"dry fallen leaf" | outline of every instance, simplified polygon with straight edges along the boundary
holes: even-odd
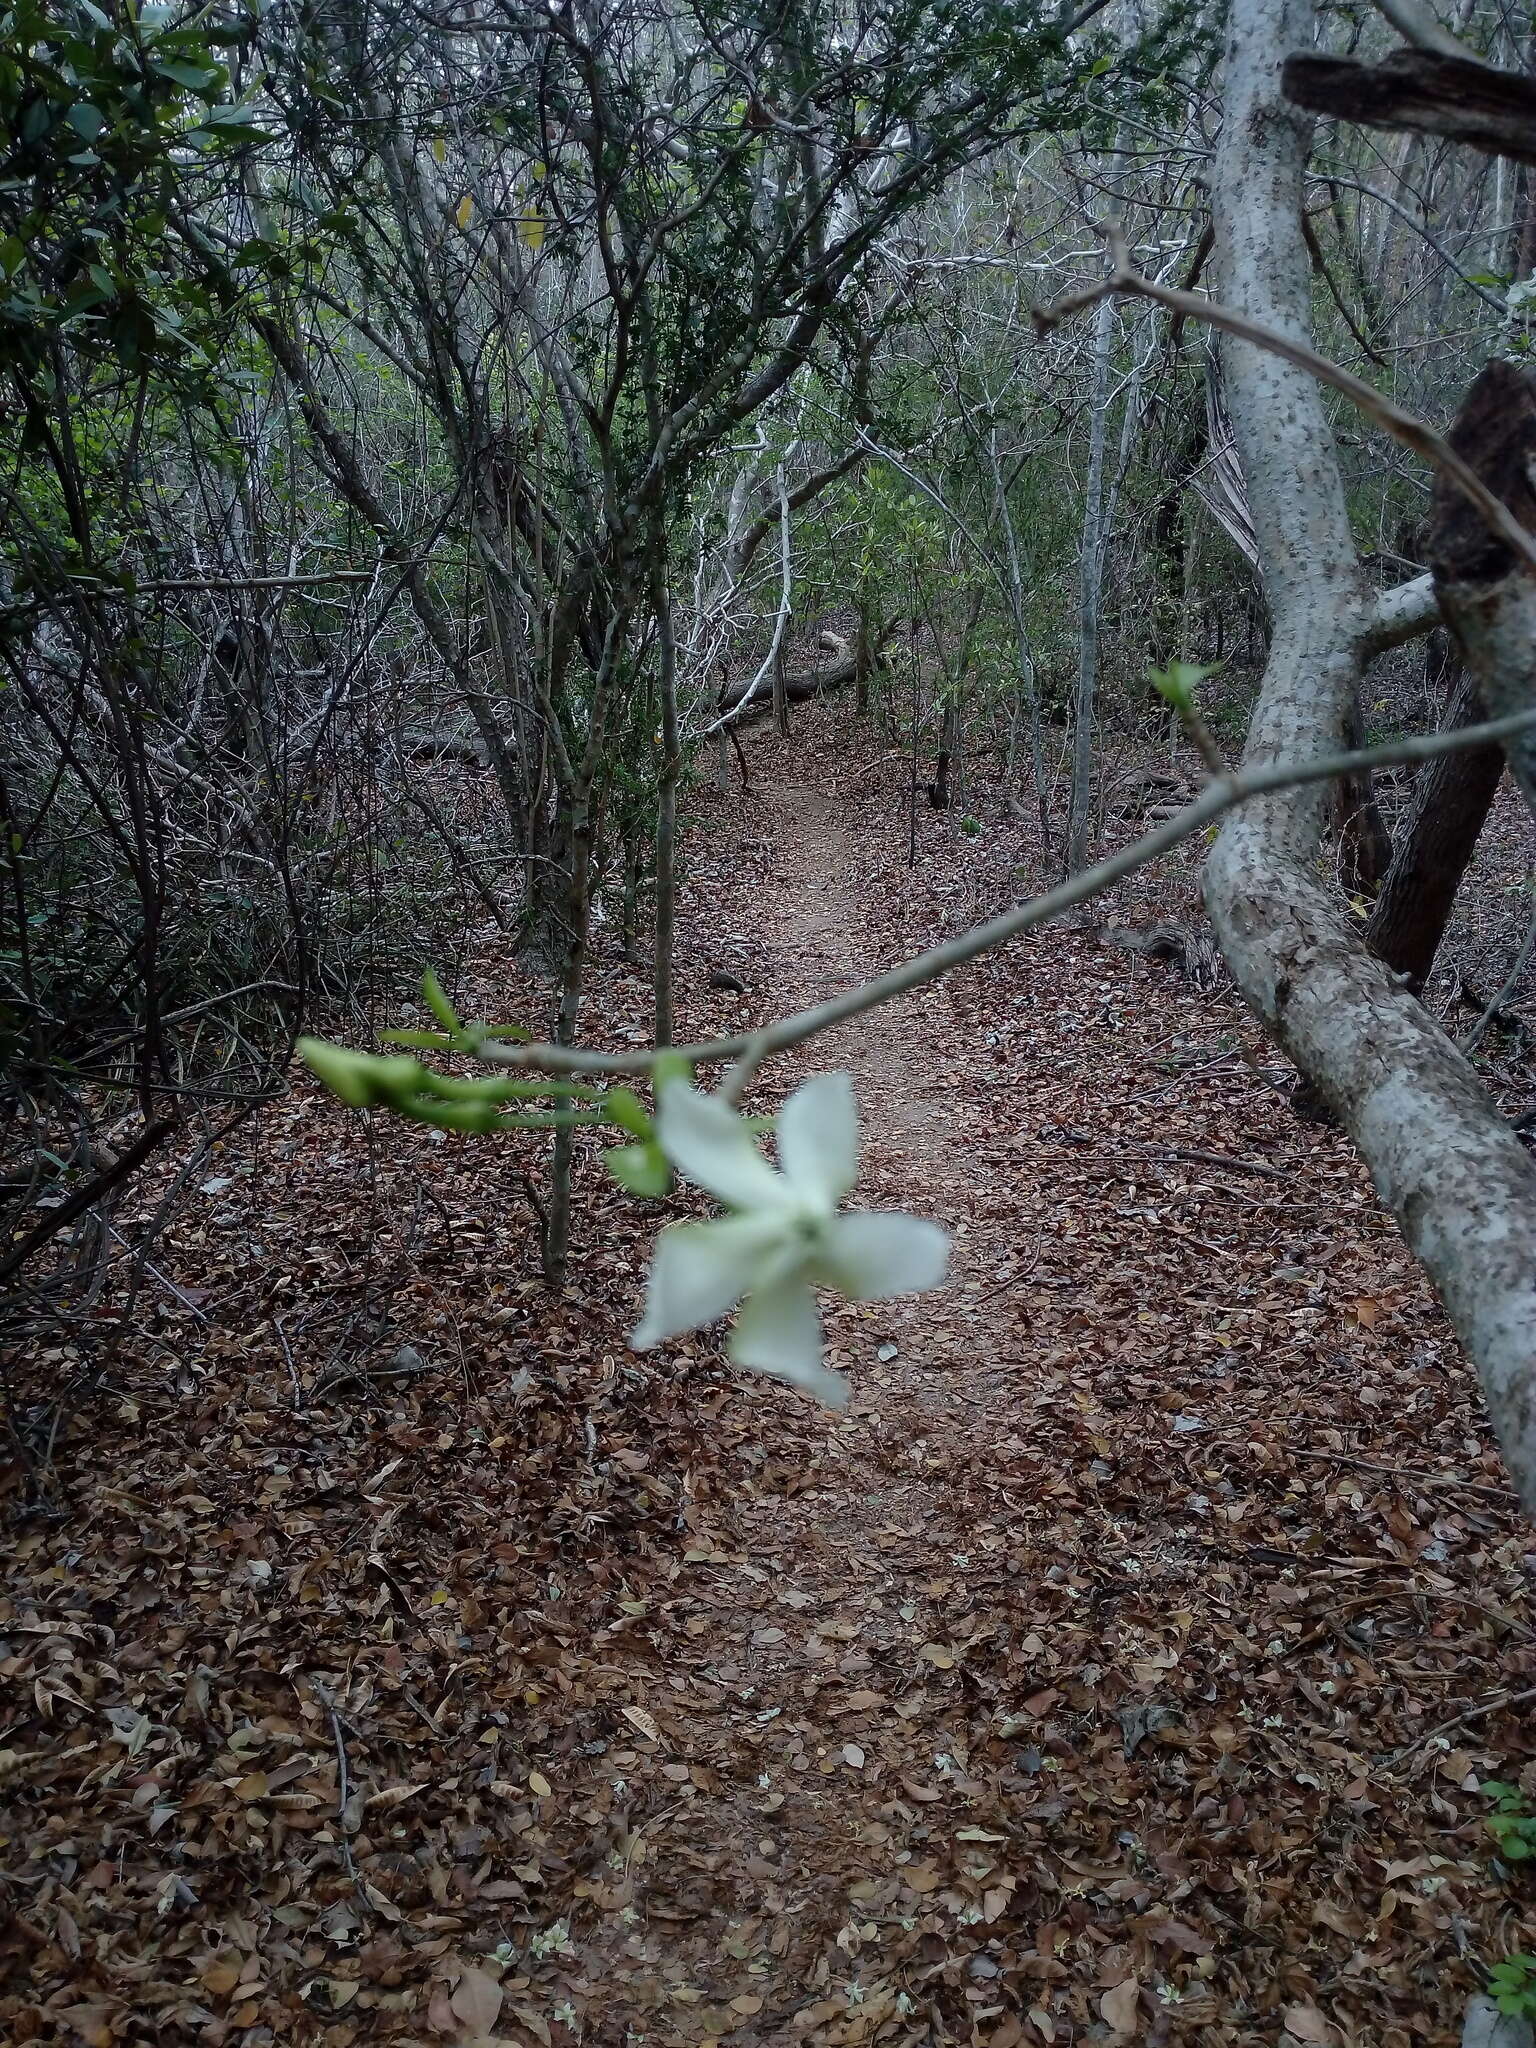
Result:
[[[503,1994],[500,1982],[482,1970],[467,1965],[462,1971],[451,1995],[450,2003],[452,2012],[472,2035],[489,2034],[493,2029],[501,2009]]]
[[[1137,2030],[1140,1990],[1139,1981],[1133,1977],[1123,1981],[1104,1994],[1100,2002],[1100,2010],[1103,2018],[1117,2036],[1129,2036]]]
[[[1281,2016],[1286,2030],[1299,2041],[1309,2044],[1309,2048],[1330,2048],[1336,2038],[1334,2030],[1327,2018],[1314,2004],[1299,2002],[1286,2007]]]

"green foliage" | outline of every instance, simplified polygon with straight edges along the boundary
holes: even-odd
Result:
[[[1536,1954],[1521,1952],[1511,1955],[1490,1969],[1486,1989],[1501,2013],[1513,2017],[1536,2018]]]
[[[615,1180],[633,1194],[651,1196],[666,1194],[672,1185],[672,1171],[657,1143],[652,1118],[633,1090],[621,1085],[603,1087],[571,1080],[501,1076],[462,1078],[443,1074],[407,1053],[371,1054],[305,1035],[295,1048],[314,1074],[341,1102],[354,1109],[379,1108],[446,1130],[485,1134],[509,1130],[614,1125],[634,1142],[605,1151],[604,1160]],[[432,969],[427,969],[421,983],[422,998],[442,1028],[438,1031],[403,1029],[380,1034],[387,1042],[442,1052],[483,1053],[491,1042],[531,1038],[521,1027],[461,1021]],[[676,1053],[662,1052],[652,1066],[657,1091],[673,1079],[692,1080],[692,1065]],[[504,1106],[516,1102],[550,1104],[546,1108],[507,1112]]]
[[[1485,1818],[1485,1825],[1497,1844],[1500,1858],[1506,1863],[1513,1864],[1536,1859],[1536,1814],[1519,1788],[1504,1781],[1485,1781],[1480,1788],[1484,1796],[1493,1801],[1493,1810]]]
[[[130,371],[152,362],[200,372],[209,361],[195,334],[211,307],[205,291],[177,268],[171,222],[177,205],[187,200],[200,158],[260,139],[262,132],[243,103],[231,99],[226,53],[248,41],[252,24],[211,8],[195,13],[164,4],[117,5],[110,14],[91,0],[15,0],[0,16],[0,365],[52,384],[58,370],[50,349],[64,339],[75,352],[112,358]],[[37,433],[36,406],[30,406],[25,426]]]

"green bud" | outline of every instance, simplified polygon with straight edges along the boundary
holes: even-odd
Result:
[[[604,1162],[615,1181],[630,1194],[656,1198],[665,1195],[672,1186],[672,1169],[660,1147],[653,1142],[604,1150]]]
[[[295,1049],[319,1080],[348,1105],[359,1109],[381,1103],[396,1103],[416,1089],[423,1070],[419,1062],[406,1055],[380,1056],[349,1049],[315,1037],[301,1037]]]
[[[444,1030],[455,1038],[463,1031],[460,1021],[433,970],[427,968],[422,974],[421,991],[423,999]]]

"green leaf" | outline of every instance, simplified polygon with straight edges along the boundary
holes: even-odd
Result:
[[[1165,669],[1150,668],[1148,672],[1153,688],[1176,710],[1183,714],[1193,709],[1195,689],[1200,683],[1219,671],[1223,663],[1197,664],[1174,658]]]
[[[208,87],[221,80],[221,69],[187,62],[179,59],[156,56],[152,61],[154,70],[160,75],[200,95]]]
[[[296,1051],[317,1078],[346,1104],[358,1108],[384,1103],[396,1103],[416,1089],[423,1070],[418,1061],[405,1055],[381,1056],[353,1050],[310,1035],[297,1040]]]
[[[463,1026],[433,970],[427,967],[422,974],[421,991],[424,1001],[445,1031],[456,1037],[462,1034]]]
[[[85,143],[93,143],[101,132],[106,120],[100,108],[88,102],[80,102],[70,108],[67,118],[70,125]]]
[[[603,1152],[604,1163],[614,1180],[629,1193],[645,1197],[665,1196],[672,1184],[672,1169],[660,1147],[652,1142],[608,1149]]]
[[[652,1064],[651,1074],[658,1101],[663,1088],[672,1081],[680,1081],[691,1086],[694,1076],[693,1063],[674,1050],[667,1049],[658,1053]]]
[[[609,1118],[636,1139],[646,1143],[650,1140],[653,1132],[652,1119],[635,1093],[627,1087],[619,1086],[610,1089],[603,1099],[603,1106]]]

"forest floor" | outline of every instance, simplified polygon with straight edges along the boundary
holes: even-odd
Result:
[[[866,1118],[863,1203],[935,1216],[957,1236],[954,1275],[938,1296],[829,1314],[831,1356],[855,1384],[843,1416],[727,1370],[705,1337],[639,1359],[625,1347],[661,1205],[627,1202],[589,1173],[573,1281],[554,1302],[537,1285],[515,1148],[349,1118],[305,1088],[232,1140],[166,1243],[131,1328],[108,1329],[109,1393],[58,1448],[51,1512],[18,1519],[0,1617],[0,1881],[13,1916],[0,1940],[0,2036],[6,2043],[417,2044],[1163,2043],[1448,2048],[1486,1965],[1533,1944],[1531,1879],[1495,1863],[1480,1780],[1536,1778],[1536,1560],[1447,1325],[1342,1137],[1290,1115],[1280,1069],[1235,1001],[1079,930],[1054,929],[823,1039],[765,1084],[769,1102],[805,1071],[848,1066]],[[1029,883],[1028,835],[991,811],[923,813],[910,868],[901,762],[823,711],[749,742],[753,792],[697,795],[682,950],[686,1027],[716,1030],[828,995]],[[643,978],[612,962],[595,976],[589,1034],[623,1044],[644,1033]],[[465,980],[483,1013],[512,1017],[530,996],[487,940]],[[1184,872],[1126,892],[1117,921],[1189,912]],[[747,983],[745,999],[708,991],[714,966]]]

